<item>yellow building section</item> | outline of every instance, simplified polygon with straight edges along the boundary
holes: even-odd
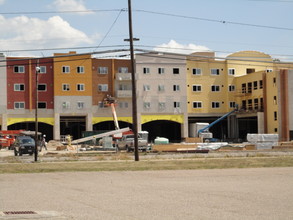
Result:
[[[165,120],[177,122],[181,124],[185,123],[184,122],[184,116],[182,115],[141,115],[141,124],[144,124],[148,122],[159,120]]]
[[[228,94],[227,79],[226,63],[222,61],[215,60],[214,53],[193,53],[187,61],[187,83],[188,113],[223,113],[228,111],[228,107],[227,98]],[[216,102],[220,105],[215,108],[212,104]],[[197,56],[204,56],[200,59],[195,57]],[[211,58],[204,58],[208,56]]]
[[[267,101],[266,99],[267,107],[267,129],[268,133],[278,133],[278,107],[278,95],[277,80],[277,76],[276,72],[269,72],[271,73],[266,73],[266,77],[267,91]]]
[[[8,126],[13,124],[25,122],[35,122],[35,118],[8,118],[7,120],[7,124]],[[41,122],[54,126],[55,122],[54,124],[54,118],[38,118],[38,122]]]
[[[95,124],[108,121],[113,121],[113,117],[93,117],[92,120],[92,124]],[[124,121],[122,122],[132,123],[132,117],[118,117],[118,119],[117,117],[118,121]]]
[[[54,96],[92,96],[92,60],[90,54],[83,54],[79,55],[74,52],[67,53],[58,53],[54,54]]]

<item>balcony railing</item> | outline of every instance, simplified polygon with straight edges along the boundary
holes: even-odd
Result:
[[[116,97],[119,98],[131,98],[132,96],[132,90],[119,90],[117,91],[116,92]]]
[[[131,74],[132,73],[116,73],[116,80],[123,81],[130,81],[132,79]]]

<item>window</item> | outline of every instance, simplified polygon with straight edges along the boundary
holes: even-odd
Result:
[[[173,85],[173,91],[180,91],[180,85]]]
[[[128,108],[128,102],[119,102],[119,108]]]
[[[255,81],[253,83],[253,89],[256,90],[258,89],[258,83],[259,82]]]
[[[14,66],[14,73],[24,73],[25,69],[24,66]]]
[[[259,107],[258,99],[256,99],[258,98],[254,99],[254,108],[256,111]]]
[[[276,87],[276,77],[274,77],[273,80],[273,86]]]
[[[252,99],[248,99],[248,103],[247,106],[249,110],[252,110],[253,108],[252,103]]]
[[[158,91],[165,91],[165,89],[164,85],[158,85]]]
[[[150,91],[150,85],[143,85],[143,90],[146,91]]]
[[[165,109],[165,104],[166,106],[165,102],[159,102],[159,109],[162,109],[160,110]]]
[[[201,75],[202,74],[201,69],[197,68],[194,68],[192,71],[193,75]]]
[[[236,103],[234,102],[229,102],[229,108],[235,108],[236,107]]]
[[[193,85],[192,88],[193,92],[201,92],[202,88],[202,86],[200,85]]]
[[[212,108],[220,108],[220,102],[212,102]]]
[[[247,74],[254,73],[255,71],[255,69],[253,68],[247,68],[246,71]]]
[[[144,67],[143,70],[143,74],[149,74],[150,72],[150,68]]]
[[[108,74],[108,67],[98,67],[98,73],[101,74]]]
[[[62,104],[62,108],[65,109],[69,109],[70,107],[70,102],[63,102]]]
[[[235,69],[233,68],[229,68],[228,71],[228,75],[235,75]]]
[[[46,91],[47,89],[47,85],[45,84],[38,84],[38,91]]]
[[[70,85],[68,84],[62,84],[62,90],[65,91],[69,91],[70,89]]]
[[[128,67],[119,67],[118,69],[118,73],[128,73]]]
[[[179,68],[173,68],[173,74],[179,74],[180,70],[179,72]]]
[[[25,85],[23,84],[14,84],[14,91],[24,91],[25,89]]]
[[[43,74],[47,72],[46,70],[46,66],[40,66],[40,72],[39,73]]]
[[[196,101],[197,102],[193,102],[193,108],[202,108],[202,102]]]
[[[98,84],[98,91],[107,92],[108,90],[108,84]]]
[[[174,108],[180,108],[180,102],[174,102],[173,105],[174,103]]]
[[[260,108],[262,111],[264,106],[263,105],[263,98],[260,98]]]
[[[274,115],[274,120],[277,121],[277,112],[275,110]]]
[[[271,69],[267,69],[266,72],[273,72],[273,70]]]
[[[70,67],[68,66],[62,66],[62,73],[70,73]]]
[[[158,68],[158,74],[164,74],[165,73],[165,69],[163,68]]]
[[[246,93],[246,83],[243,83],[242,86],[242,93]]]
[[[277,96],[274,96],[273,101],[274,105],[277,105]]]
[[[85,89],[85,85],[83,84],[77,84],[77,91],[84,91]]]
[[[25,103],[23,102],[14,102],[14,109],[24,109],[25,107]]]
[[[212,93],[213,92],[217,92],[220,91],[220,86],[216,85],[212,85],[211,88]]]
[[[250,82],[246,85],[248,86],[247,91],[248,93],[252,93],[252,82]]]
[[[259,82],[259,89],[263,89],[263,81],[261,79]]]
[[[77,69],[77,73],[84,73],[84,66],[78,66]]]
[[[235,85],[229,85],[228,90],[229,88],[229,92],[231,92],[235,91]]]
[[[144,102],[144,107],[145,109],[149,109],[151,106],[150,102]]]
[[[220,69],[211,69],[211,75],[220,75]]]
[[[46,109],[47,107],[47,103],[45,102],[38,102],[38,109]]]
[[[84,109],[85,104],[83,103],[85,102],[79,101],[77,103],[77,109]]]

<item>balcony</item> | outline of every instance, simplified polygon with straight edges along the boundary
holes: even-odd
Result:
[[[116,80],[121,81],[130,81],[132,79],[131,74],[132,73],[116,73]]]
[[[131,98],[132,96],[132,90],[117,90],[116,93],[116,97],[119,98]]]

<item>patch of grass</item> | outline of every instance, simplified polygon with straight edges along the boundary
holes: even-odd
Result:
[[[259,158],[255,157],[231,158],[206,158],[170,160],[142,160],[136,162],[132,160],[121,160],[101,161],[79,162],[47,162],[25,163],[18,163],[0,164],[0,173],[31,173],[54,172],[65,172],[88,171],[135,171],[158,170],[177,170],[200,169],[215,169],[238,168],[246,168],[269,167],[293,167],[293,156],[281,156],[279,157],[263,157]]]

